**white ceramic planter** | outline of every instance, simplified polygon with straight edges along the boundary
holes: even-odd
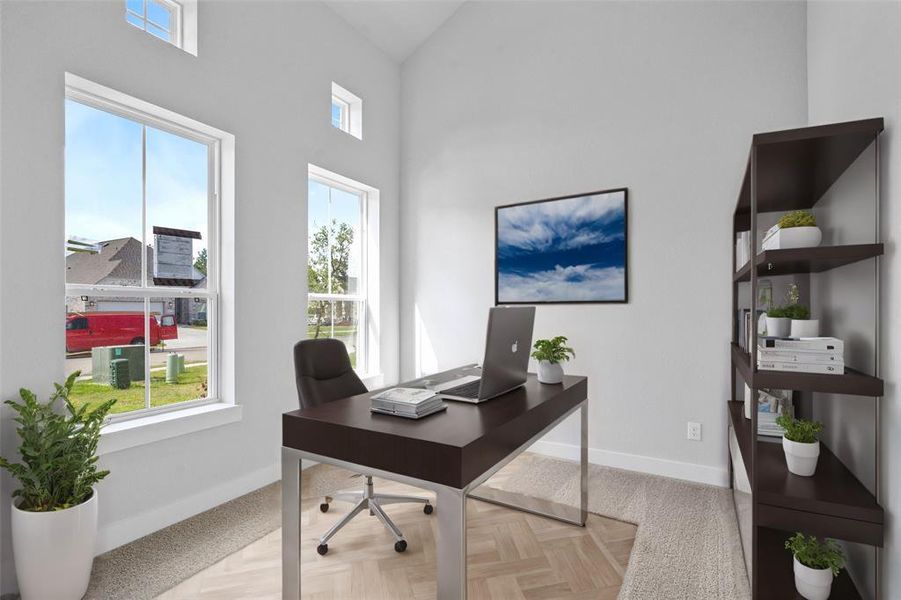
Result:
[[[819,441],[812,443],[803,443],[795,442],[783,437],[782,442],[788,468],[791,473],[801,476],[812,476],[815,472],[820,452],[820,446]]]
[[[88,586],[96,544],[98,507],[97,494],[95,490],[90,499],[72,508],[50,512],[32,512],[20,510],[13,504],[11,512],[11,529],[16,572],[22,600],[78,600],[83,597]]]
[[[801,596],[808,600],[826,600],[830,597],[832,583],[834,578],[831,569],[813,569],[804,565],[794,558],[794,576],[796,589]]]
[[[775,318],[767,316],[766,319],[766,335],[772,337],[789,337],[791,330],[791,319],[782,317]]]
[[[813,319],[803,320],[795,319],[791,319],[790,332],[790,336],[795,338],[804,337],[819,337],[819,319]]]
[[[552,363],[541,360],[538,365],[538,371],[537,375],[539,383],[552,384],[557,384],[563,381],[564,372],[561,364],[557,363]]]
[[[762,248],[765,250],[798,248],[815,247],[820,245],[822,238],[822,233],[818,226],[808,226],[806,227],[796,227],[784,229],[780,229],[762,243]]]

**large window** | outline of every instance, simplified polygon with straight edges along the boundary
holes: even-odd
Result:
[[[355,188],[321,176],[311,174],[309,182],[308,227],[308,280],[309,292],[307,314],[307,338],[334,338],[342,340],[347,348],[356,371],[366,374],[372,366],[367,351],[367,326],[369,313],[367,267],[367,191]]]
[[[217,194],[219,141],[158,116],[73,87],[67,87],[65,156],[66,232],[65,242],[66,322],[66,373],[80,372],[71,396],[76,405],[118,399],[113,412],[127,417],[207,402],[217,398],[218,216]]]

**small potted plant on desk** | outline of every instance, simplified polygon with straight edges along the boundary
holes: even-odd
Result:
[[[815,472],[820,452],[820,446],[818,436],[823,427],[822,423],[803,419],[797,419],[784,413],[776,419],[776,423],[784,429],[783,438],[783,447],[789,471],[794,474],[807,477],[812,476]]]
[[[564,373],[561,363],[566,361],[575,356],[574,350],[565,345],[568,339],[564,336],[557,336],[551,339],[538,339],[533,346],[534,350],[531,356],[539,361],[538,368],[538,381],[546,384],[557,384],[562,382]]]
[[[68,398],[79,372],[75,371],[63,385],[55,384],[56,390],[46,403],[39,402],[34,393],[26,389],[20,389],[21,403],[12,400],[5,402],[15,411],[22,463],[13,463],[0,456],[0,466],[10,472],[21,487],[13,492],[11,530],[16,572],[22,600],[76,600],[82,598],[88,586],[94,556],[97,531],[98,500],[94,485],[109,473],[98,469],[96,452],[105,418],[116,401],[109,400],[93,407],[86,405],[76,408]]]
[[[794,557],[794,576],[796,589],[801,596],[808,600],[827,600],[831,593],[831,587],[835,576],[839,574],[844,565],[844,556],[841,549],[835,541],[830,539],[820,542],[815,536],[806,536],[801,533],[797,533],[785,542],[785,548],[791,551]]]

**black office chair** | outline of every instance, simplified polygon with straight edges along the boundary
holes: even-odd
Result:
[[[335,339],[311,339],[298,342],[294,347],[295,374],[300,406],[302,409],[317,406],[335,400],[367,392],[367,388],[354,372],[344,343]],[[359,513],[368,508],[371,515],[376,515],[396,539],[394,547],[397,552],[405,552],[407,545],[402,533],[383,510],[382,505],[401,503],[424,503],[424,514],[431,514],[434,510],[428,499],[411,496],[374,494],[372,476],[365,475],[365,484],[362,492],[342,492],[326,497],[320,507],[321,512],[328,512],[330,501],[339,500],[354,503],[354,508],[320,538],[317,550],[320,555],[325,555],[328,550],[327,542]]]

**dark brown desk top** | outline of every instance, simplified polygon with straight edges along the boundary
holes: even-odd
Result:
[[[370,413],[370,393],[334,401],[314,408],[283,413],[282,442],[285,446],[319,455],[458,488],[464,487],[563,415],[587,398],[587,377],[566,376],[563,383],[555,385],[540,384],[535,375],[530,374],[527,383],[521,388],[480,404],[447,401],[448,410],[417,420]]]

